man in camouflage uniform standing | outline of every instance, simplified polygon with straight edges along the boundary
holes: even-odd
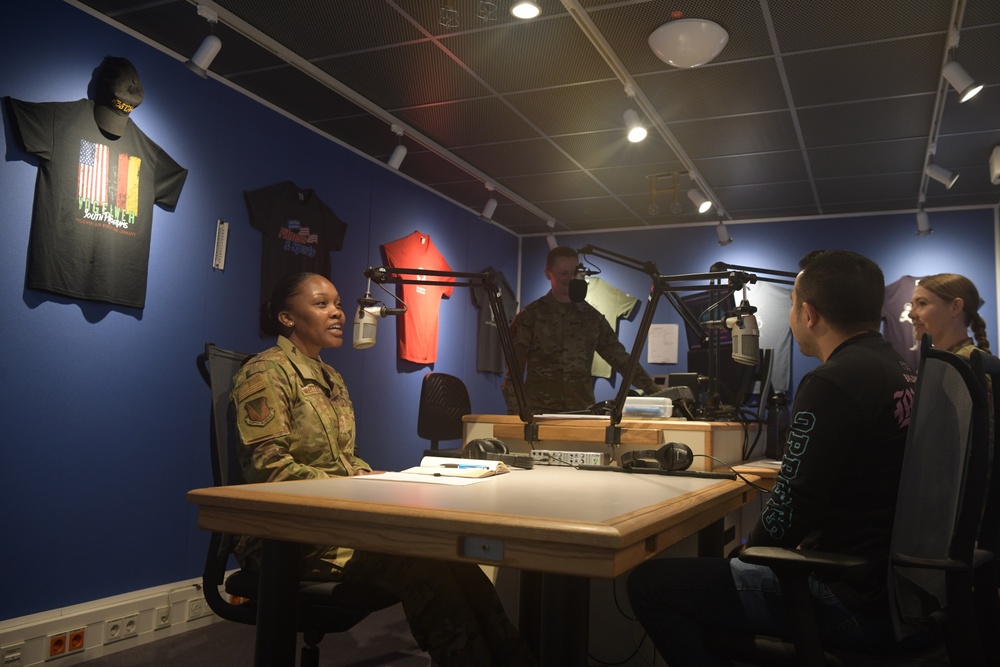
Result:
[[[320,359],[320,349],[342,346],[345,317],[337,290],[327,278],[314,274],[299,274],[279,281],[270,302],[262,308],[261,330],[278,337],[276,345],[249,359],[235,376],[231,398],[241,443],[239,458],[246,482],[256,483],[300,479],[334,478],[373,473],[370,466],[356,454],[355,417],[352,404],[341,374]],[[507,617],[490,580],[475,563],[450,562],[316,545],[303,545],[299,578],[317,581],[342,581],[380,589],[389,597],[400,601],[416,642],[441,666],[534,666],[538,663]],[[256,538],[242,538],[236,551],[241,567],[258,570],[260,545]]]
[[[549,292],[520,311],[509,328],[516,357],[514,361],[517,372],[523,377],[528,411],[534,414],[586,410],[596,403],[591,372],[593,356],[596,351],[619,373],[624,373],[630,356],[605,318],[597,309],[584,301],[575,304],[569,297],[569,286],[579,262],[577,252],[570,247],[556,247],[547,254],[545,274],[552,286]],[[648,394],[661,389],[641,366],[637,366],[632,384]],[[509,414],[518,414],[518,408],[509,371],[502,388]]]

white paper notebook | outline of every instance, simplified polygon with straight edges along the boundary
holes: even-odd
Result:
[[[424,456],[418,466],[400,471],[403,473],[420,474],[444,477],[456,477],[479,478],[492,476],[509,472],[509,468],[501,461],[455,458],[431,456]]]

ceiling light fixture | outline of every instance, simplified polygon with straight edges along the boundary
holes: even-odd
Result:
[[[513,16],[520,19],[531,19],[540,15],[541,9],[537,2],[533,0],[519,0],[513,4],[510,11]]]
[[[705,197],[701,191],[697,189],[692,189],[687,192],[689,198],[695,205],[699,214],[705,213],[712,207],[713,203]]]
[[[407,147],[401,143],[401,139],[404,133],[403,129],[397,124],[391,124],[391,130],[399,139],[399,143],[393,150],[387,162],[390,167],[397,170],[399,169],[407,153]]]
[[[439,24],[447,29],[456,28],[459,26],[458,13],[453,4],[453,0],[446,0],[445,4],[440,8],[439,17]]]
[[[674,20],[662,25],[651,33],[648,39],[649,46],[661,61],[678,68],[693,68],[709,62],[716,58],[728,42],[728,32],[716,23],[703,19],[684,18]]]
[[[497,18],[497,3],[491,0],[479,0],[477,10],[477,17],[484,21],[495,21]]]
[[[191,70],[203,78],[207,78],[207,70],[221,49],[222,45],[220,38],[214,34],[216,25],[218,21],[218,14],[214,10],[199,4],[197,8],[197,14],[207,20],[210,28],[210,34],[206,36],[190,60],[186,61],[185,65]]]
[[[948,170],[938,165],[932,164],[928,164],[925,169],[925,173],[931,178],[941,183],[948,189],[950,189],[958,179],[959,174],[954,174]]]
[[[970,99],[978,93],[984,86],[980,84],[977,85],[973,79],[959,63],[955,61],[949,61],[943,68],[942,73],[945,78],[960,95],[960,102],[964,102]]]
[[[727,228],[724,223],[720,220],[716,228],[718,239],[719,239],[718,244],[721,246],[725,246],[731,244],[733,240],[729,233]]]
[[[917,229],[916,234],[920,236],[925,236],[930,234],[934,231],[930,226],[929,217],[927,213],[921,208],[916,214]]]
[[[628,140],[634,143],[641,142],[647,136],[647,132],[640,122],[637,112],[632,109],[628,109],[623,113],[623,117],[628,134]]]
[[[492,195],[494,188],[492,185],[486,184],[485,187],[491,194],[490,198],[487,201],[482,211],[482,217],[486,220],[492,220],[492,217],[497,207],[498,203],[496,199]]]
[[[546,223],[550,231],[546,236],[546,241],[550,251],[558,247],[558,242],[554,234],[555,221],[550,219]]]

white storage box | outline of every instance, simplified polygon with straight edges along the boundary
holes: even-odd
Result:
[[[672,416],[672,402],[670,398],[662,397],[627,397],[625,401],[623,412],[623,417],[636,418],[668,418]]]

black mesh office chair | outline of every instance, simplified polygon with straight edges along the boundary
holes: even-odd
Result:
[[[986,375],[991,381],[991,421],[993,437],[991,444],[992,463],[990,484],[980,529],[975,556],[976,567],[974,584],[977,602],[976,617],[984,643],[987,664],[1000,665],[1000,594],[989,594],[1000,587],[1000,455],[996,443],[996,419],[1000,412],[1000,358],[974,349],[970,361],[975,371],[981,365]]]
[[[303,581],[301,585],[297,602],[297,628],[304,638],[300,664],[304,667],[318,667],[318,645],[325,634],[347,631],[372,612],[388,607],[397,602],[379,589],[349,584]],[[197,357],[198,370],[211,389],[212,400],[210,432],[211,457],[214,485],[244,484],[244,480],[237,456],[237,448],[241,445],[236,431],[230,394],[234,375],[250,355],[218,348],[213,343],[207,343],[204,352]],[[213,612],[225,620],[254,625],[257,621],[257,609],[254,602],[257,597],[258,575],[254,572],[239,570],[226,577],[232,554],[239,540],[238,536],[212,533],[203,576],[203,585],[206,601]],[[223,585],[227,595],[244,600],[240,603],[226,599],[219,590]]]
[[[430,449],[425,449],[424,456],[461,456],[461,447],[442,450],[439,446],[439,441],[461,439],[464,435],[463,417],[471,412],[471,405],[467,387],[459,377],[443,373],[431,372],[424,375],[419,402],[417,429],[418,436],[430,441]]]
[[[948,664],[969,667],[986,664],[976,620],[973,579],[975,545],[988,483],[989,432],[989,408],[982,364],[976,369],[957,355],[931,347],[926,335],[921,346],[921,360],[911,417],[892,535],[889,595],[896,634],[899,640],[923,629],[941,634],[948,658],[940,643],[894,654],[868,655],[823,649],[806,581],[811,573],[841,574],[865,564],[859,557],[768,547],[750,547],[739,556],[743,561],[770,566],[780,578],[795,641],[788,643],[774,638],[712,634],[713,650],[737,661],[766,665],[875,665]]]

